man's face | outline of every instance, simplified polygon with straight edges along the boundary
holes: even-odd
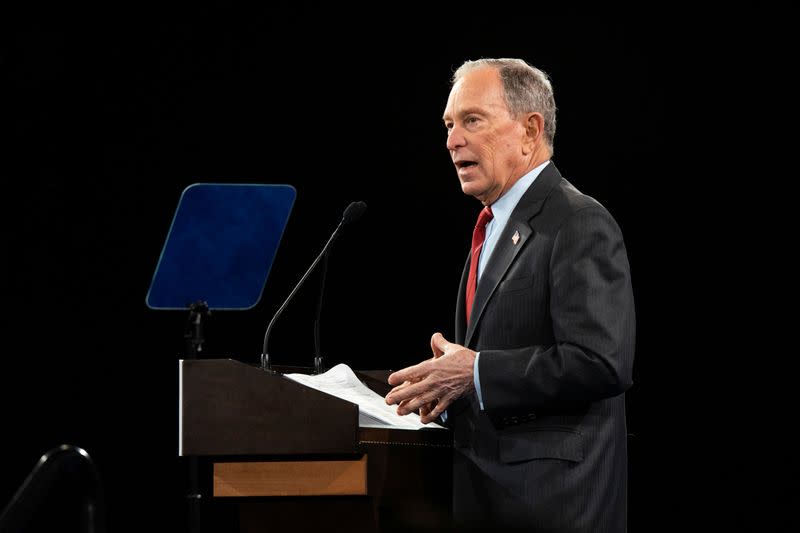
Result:
[[[527,170],[528,157],[523,150],[526,139],[526,129],[522,121],[513,119],[507,109],[500,76],[494,68],[484,67],[467,73],[452,87],[443,118],[448,132],[447,147],[454,163],[464,193],[476,197],[485,205],[490,205],[513,185]]]

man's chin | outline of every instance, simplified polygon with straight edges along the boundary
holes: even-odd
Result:
[[[486,192],[474,182],[466,181],[468,182],[461,182],[462,192],[466,195],[474,197],[480,201],[482,195]]]

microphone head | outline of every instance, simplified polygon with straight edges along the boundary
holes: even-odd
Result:
[[[363,214],[366,211],[367,207],[366,203],[362,201],[353,202],[348,206],[344,212],[342,220],[342,225],[345,226],[350,224],[358,220]]]

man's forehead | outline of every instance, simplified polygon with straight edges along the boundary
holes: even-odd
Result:
[[[473,113],[497,113],[507,111],[507,105],[502,90],[496,90],[489,87],[475,87],[466,91],[454,90],[450,95],[447,102],[443,117],[444,118],[454,115],[463,115]]]
[[[503,105],[505,100],[501,81],[496,69],[480,69],[467,73],[454,84],[448,97],[447,108],[473,105],[490,106]]]

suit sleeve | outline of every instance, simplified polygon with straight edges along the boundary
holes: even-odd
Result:
[[[552,344],[500,350],[481,350],[479,369],[485,410],[527,409],[590,402],[618,395],[631,386],[635,336],[635,314],[628,260],[620,228],[603,206],[594,205],[572,213],[559,228],[554,238],[549,266],[549,304],[554,340]]]

